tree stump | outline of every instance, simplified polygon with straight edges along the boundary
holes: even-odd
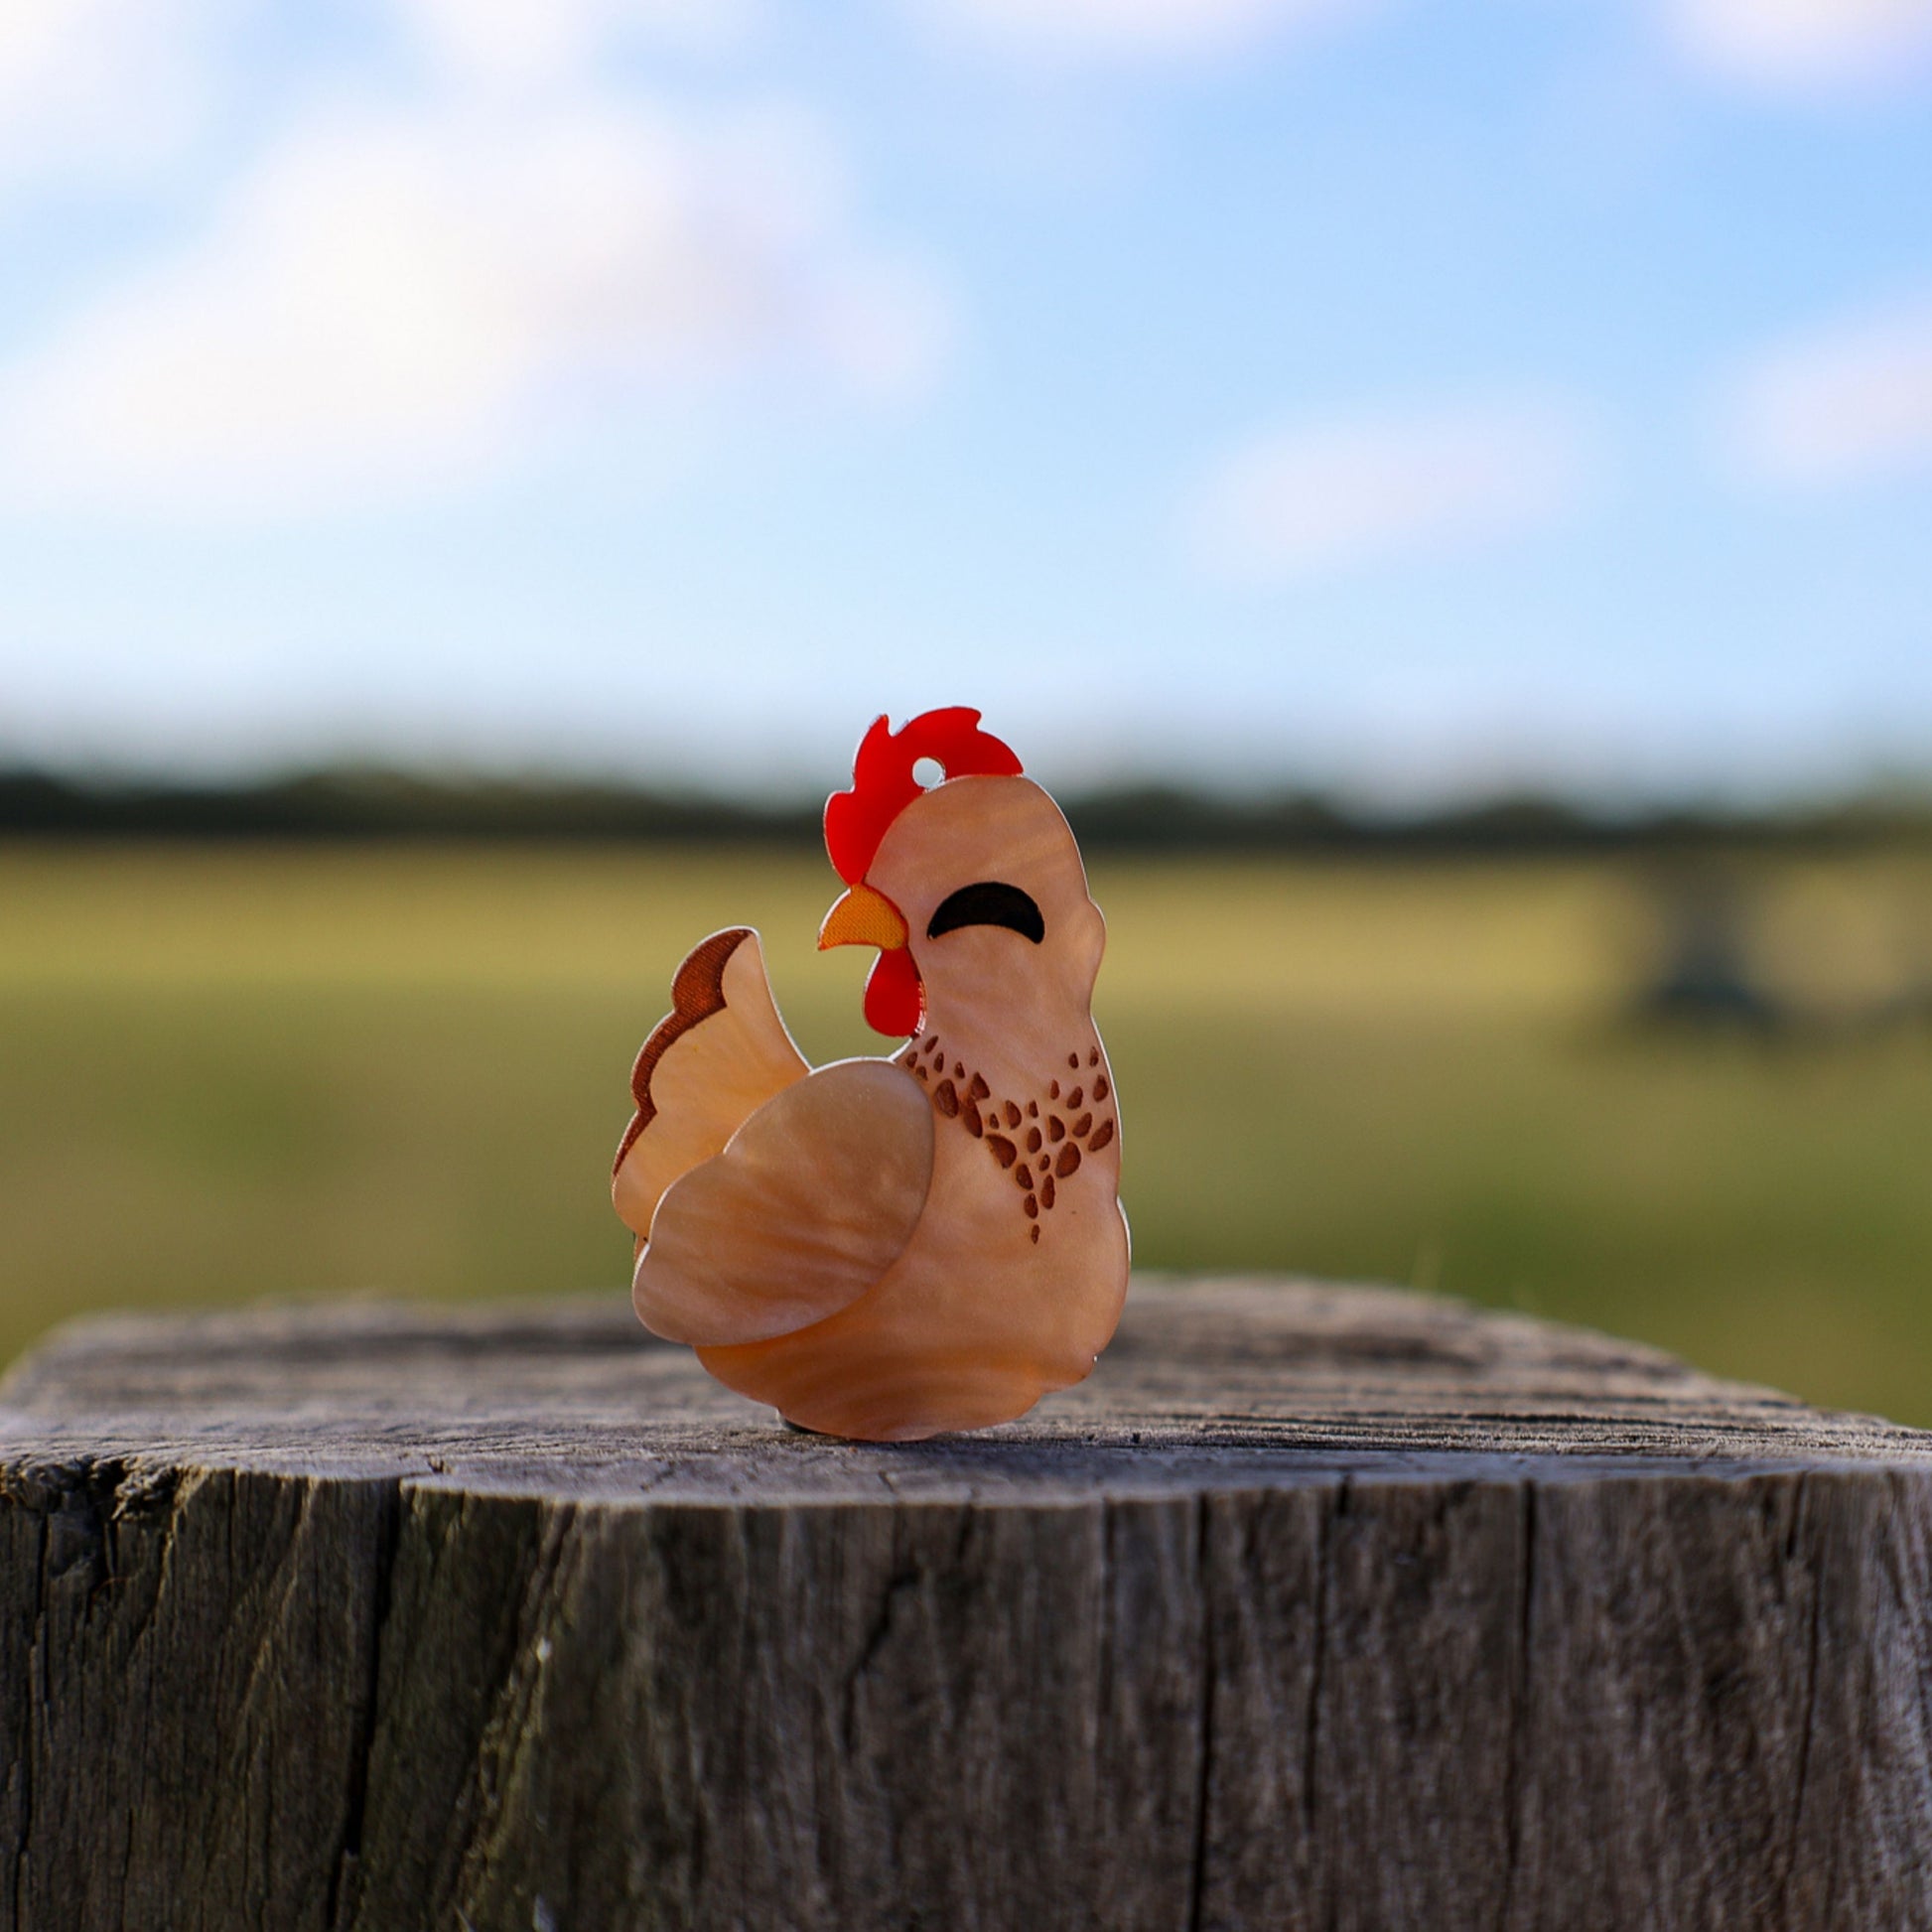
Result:
[[[24,1932],[212,1928],[1894,1928],[1932,1925],[1932,1438],[1705,1377],[1665,1356],[1593,1334],[1387,1291],[1285,1284],[1141,1285],[1100,1371],[1018,1426],[916,1447],[861,1448],[790,1433],[636,1328],[622,1298],[454,1310],[348,1305],[88,1322],[53,1339],[0,1389],[0,1923]]]

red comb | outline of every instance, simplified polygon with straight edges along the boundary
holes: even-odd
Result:
[[[922,713],[894,734],[888,718],[882,715],[867,732],[855,756],[853,788],[833,794],[827,801],[824,819],[826,846],[835,869],[850,885],[863,879],[888,828],[902,809],[924,791],[913,775],[913,764],[925,758],[939,763],[948,779],[968,775],[1019,775],[1024,768],[1018,757],[1003,741],[979,729],[980,711],[971,708],[951,707]]]

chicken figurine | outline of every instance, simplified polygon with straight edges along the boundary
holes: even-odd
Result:
[[[638,1239],[632,1303],[649,1330],[692,1347],[711,1375],[805,1430],[854,1440],[908,1441],[1010,1421],[1090,1372],[1122,1312],[1130,1246],[1118,1195],[1120,1138],[1113,1078],[1089,1009],[1106,933],[1061,810],[970,708],[923,713],[895,734],[882,716],[859,746],[852,788],[832,795],[824,812],[827,852],[848,889],[826,914],[817,944],[878,946],[863,1005],[872,1028],[907,1041],[895,1055],[808,1067],[778,1016],[755,930],[731,927],[702,941],[675,974],[672,1010],[646,1039],[631,1076],[635,1111],[614,1165],[614,1204]],[[922,787],[914,768],[929,761],[944,777]]]

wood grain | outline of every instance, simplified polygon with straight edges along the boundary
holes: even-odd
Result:
[[[1883,1928],[1932,1924],[1932,1439],[1873,1420],[1825,1415],[1601,1336],[1376,1289],[1140,1282],[1100,1372],[1017,1426],[910,1447],[859,1448],[785,1432],[637,1328],[621,1297],[449,1311],[367,1304],[89,1322],[58,1336],[0,1386],[0,1927],[49,1928],[655,1927]]]

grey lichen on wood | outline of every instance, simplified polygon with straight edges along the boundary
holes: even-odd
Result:
[[[89,1322],[52,1340],[0,1389],[0,1928],[366,1928],[873,1927],[1861,1928],[1932,1926],[1932,1439],[1868,1419],[1828,1416],[1597,1335],[1385,1291],[1280,1284],[1141,1284],[1100,1371],[1018,1426],[910,1448],[858,1448],[788,1433],[637,1329],[621,1298],[448,1310],[351,1305]]]

